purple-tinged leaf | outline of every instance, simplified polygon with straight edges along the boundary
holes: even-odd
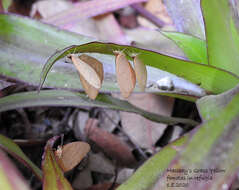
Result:
[[[191,132],[185,135],[178,140],[166,146],[158,153],[149,160],[141,167],[136,172],[128,181],[120,186],[117,190],[126,190],[130,189],[145,190],[164,190],[181,188],[185,190],[217,190],[219,189],[228,190],[239,169],[239,159],[238,155],[239,137],[239,106],[238,108],[239,100],[238,87],[226,94],[233,96],[225,98],[225,93],[222,99],[224,101],[223,106],[215,106],[221,109],[216,110],[217,114],[213,114],[213,117],[210,117],[208,121],[196,128]],[[184,140],[182,144],[174,144],[180,140]]]
[[[203,15],[205,23],[206,35],[208,56],[209,58],[209,65],[210,65],[232,72],[238,76],[239,70],[239,38],[238,21],[238,17],[231,5],[229,0],[201,0],[201,6],[203,11]]]
[[[54,137],[49,140],[48,141],[45,147],[42,164],[43,176],[43,190],[73,190],[73,189],[70,184],[64,176],[64,174],[62,170],[56,161],[56,160],[52,147],[55,141],[58,137]]]
[[[185,147],[171,163],[168,167],[169,169],[165,171],[162,177],[158,181],[152,190],[165,190],[173,184],[171,183],[184,183],[183,185],[185,190],[208,190],[229,189],[229,188],[239,169],[239,159],[238,155],[239,137],[239,106],[238,108],[239,100],[239,94],[236,94],[228,104],[222,109],[210,120],[200,126],[190,133],[191,138]],[[172,178],[177,177],[181,179],[180,182]],[[174,171],[181,171],[182,172],[176,172]]]
[[[82,106],[95,107],[99,107],[118,110],[130,112],[139,114],[146,118],[155,122],[159,122],[174,125],[172,124],[183,123],[188,124],[193,126],[198,125],[198,122],[193,121],[195,120],[181,118],[171,117],[161,115],[148,112],[133,105],[126,101],[120,100],[111,96],[103,94],[98,95],[95,101],[93,101],[86,96],[85,94],[77,92],[66,91],[62,90],[42,90],[39,94],[35,91],[29,92],[17,93],[0,99],[0,112],[14,109],[21,108],[37,106],[70,106],[77,107]]]
[[[175,25],[178,32],[180,32],[193,35],[198,37],[202,39],[205,39],[204,29],[204,25],[201,11],[200,6],[200,0],[164,0],[164,2],[167,8],[168,12],[172,19]]]
[[[166,146],[160,151],[157,153],[151,158],[144,163],[126,182],[121,185],[120,186],[117,190],[152,190],[150,189],[160,176],[162,176],[163,172],[163,171],[167,169],[167,167],[177,154],[179,149],[185,145],[188,141],[188,136],[183,136],[172,143]]]
[[[82,19],[92,17],[103,14],[115,11],[116,10],[120,9],[135,3],[145,2],[147,0],[99,0],[93,0],[91,1],[87,1],[76,3],[74,7],[65,11],[63,11],[51,18],[47,18],[47,22],[50,23],[54,24],[59,26],[62,23],[66,23],[67,21],[76,22],[80,21]]]
[[[2,151],[0,148],[0,189],[3,190],[30,190],[30,189],[27,184],[22,177],[16,168]]]
[[[35,175],[41,180],[42,180],[42,173],[40,169],[27,157],[19,147],[17,144],[16,144],[10,139],[0,134],[0,148],[1,148],[6,151],[21,162],[23,164],[34,172]]]

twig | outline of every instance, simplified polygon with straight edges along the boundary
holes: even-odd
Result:
[[[142,16],[147,19],[154,24],[160,28],[164,26],[165,24],[165,22],[164,22],[160,19],[155,16],[144,8],[141,3],[136,3],[138,4],[134,4],[130,6],[133,8]]]

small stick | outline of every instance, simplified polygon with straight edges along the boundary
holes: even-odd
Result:
[[[154,15],[148,11],[143,7],[141,3],[137,3],[130,6],[135,9],[140,15],[147,19],[154,24],[160,28],[164,26],[165,24],[165,22],[158,18]]]

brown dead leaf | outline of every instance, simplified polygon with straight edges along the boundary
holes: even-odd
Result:
[[[124,143],[116,136],[108,132],[101,129],[102,128],[97,127],[98,123],[98,120],[94,119],[89,119],[86,124],[85,131],[89,139],[96,143],[107,155],[115,159],[119,165],[123,165],[125,166],[132,167],[136,162],[136,161],[129,147]]]
[[[82,61],[86,63],[93,68],[99,77],[99,78],[101,82],[102,83],[104,75],[103,66],[101,62],[100,62],[96,59],[90,56],[83,54],[78,57],[82,60]],[[80,77],[81,83],[85,91],[89,97],[89,98],[94,100],[97,97],[99,90],[93,86],[88,82],[87,81],[81,74]]]
[[[43,190],[46,190],[59,189],[59,187],[63,190],[73,190],[73,189],[71,185],[65,177],[62,169],[57,162],[57,160],[52,148],[55,142],[59,137],[60,136],[55,136],[53,137],[47,141],[47,144],[45,145],[44,152],[42,159],[42,163],[43,179]]]
[[[50,18],[55,15],[73,7],[73,5],[71,2],[63,0],[51,1],[53,0],[40,0],[42,1],[38,1],[33,4],[31,9],[30,16],[30,17],[37,18],[41,18],[43,19]]]
[[[147,10],[154,15],[160,19],[166,24],[168,25],[172,25],[173,23],[167,12],[166,8],[162,1],[163,0],[151,0],[147,1],[147,2],[145,6],[146,11]],[[140,25],[151,28],[159,28],[144,18],[141,17],[141,15],[138,19],[138,21],[140,24]]]
[[[109,174],[114,175],[115,173],[115,166],[112,161],[108,158],[101,152],[97,153],[93,153],[89,154],[88,165],[88,166],[91,171],[105,174]]]
[[[125,132],[135,144],[143,148],[147,148],[152,149],[156,141],[160,138],[164,131],[167,125],[161,123],[153,122],[137,114],[125,112],[120,112],[122,126]],[[145,93],[140,94],[133,94],[129,97],[128,101],[134,105],[140,108],[157,114],[166,115],[171,115],[174,99],[169,97]],[[120,95],[114,94],[115,97],[119,97]]]
[[[55,152],[55,155],[57,162],[64,172],[66,172],[72,169],[81,162],[81,161],[86,155],[90,150],[90,147],[88,143],[82,142],[73,142],[68,144],[67,144],[62,147],[58,148]]]
[[[125,98],[129,97],[135,87],[136,81],[136,77],[135,72],[128,60],[123,52],[115,52],[116,56],[115,62],[116,64],[116,76],[118,85],[120,89],[121,95]]]
[[[145,64],[139,59],[138,55],[137,54],[134,58],[134,67],[136,75],[136,78],[139,86],[142,92],[146,91],[145,90],[146,85],[147,81],[147,72]]]
[[[87,167],[82,170],[83,171],[77,172],[77,173],[75,177],[74,178],[73,185],[72,185],[74,189],[81,190],[85,190],[87,188],[91,187],[93,185],[92,172],[90,169],[90,168]]]
[[[100,40],[102,40],[111,42],[119,44],[129,45],[129,43],[125,35],[113,14],[103,14],[105,15],[100,15],[96,17],[94,17],[95,23],[98,30],[99,41]]]

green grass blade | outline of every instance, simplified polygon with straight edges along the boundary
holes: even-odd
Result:
[[[39,86],[39,90],[41,88],[45,80],[48,73],[56,61],[66,56],[71,53],[93,52],[113,55],[115,50],[120,50],[129,55],[135,54],[139,54],[139,58],[147,65],[153,67],[172,73],[178,76],[186,79],[193,83],[197,84],[208,92],[218,94],[230,89],[236,86],[239,81],[239,78],[233,74],[221,69],[216,68],[212,66],[186,61],[167,56],[148,50],[137,48],[130,46],[118,45],[110,43],[93,42],[85,44],[76,46],[71,46],[55,53],[49,58],[44,66],[41,77],[41,81]]]
[[[234,17],[235,14],[230,6],[229,0],[202,0],[201,3],[206,29],[206,38],[208,50],[209,64],[216,67],[224,69],[233,73],[239,76],[239,38],[238,29],[236,25],[238,18]]]
[[[167,37],[176,43],[178,47],[180,47],[188,58],[190,60],[194,62],[205,64],[208,64],[207,51],[206,47],[206,43],[205,41],[193,36],[182,33],[176,32],[172,32],[160,31],[163,35]]]
[[[19,93],[4,97],[0,99],[0,112],[14,109],[21,108],[36,106],[70,106],[75,107],[80,106],[99,107],[119,110],[123,111],[136,113],[141,115],[146,118],[156,122],[166,123],[167,124],[186,123],[190,125],[197,125],[198,123],[190,119],[176,118],[164,116],[145,111],[132,105],[129,102],[117,99],[105,94],[99,94],[95,101],[91,100],[83,93],[59,90],[43,90],[38,94],[36,91]]]
[[[84,36],[66,31],[43,23],[39,21],[24,17],[8,14],[0,14],[0,77],[2,78],[11,79],[11,81],[19,81],[29,85],[37,86],[39,83],[41,72],[45,62],[52,54],[58,50],[74,44],[80,45],[92,41],[92,39]],[[67,64],[64,59],[59,61],[58,64],[53,68],[45,83],[46,87],[62,88],[66,89],[83,90],[76,70],[72,64]],[[99,54],[91,53],[90,55],[101,61],[103,63],[105,76],[100,92],[120,92],[116,82],[115,71],[114,56],[112,55]],[[203,90],[199,88],[200,92],[196,91],[196,93],[189,93],[189,90],[184,89],[184,81],[173,75],[170,76],[175,84],[175,90],[168,92],[160,90],[157,88],[146,88],[146,92],[155,93],[161,93],[175,97],[183,98],[187,100],[194,101],[199,97],[203,96],[205,92],[201,93]],[[169,74],[152,67],[147,67],[148,73],[148,81],[154,83],[161,78],[169,75]],[[169,40],[163,40],[158,42],[166,44],[159,49],[162,51],[170,49],[171,45],[175,45]],[[183,89],[177,90],[177,84]],[[136,85],[135,92],[139,91],[139,89]],[[148,48],[153,47],[148,44]]]

